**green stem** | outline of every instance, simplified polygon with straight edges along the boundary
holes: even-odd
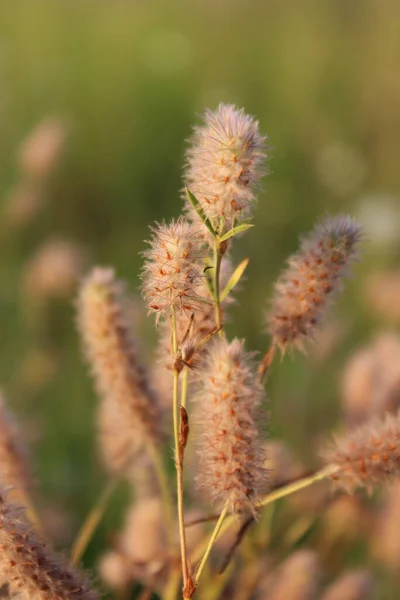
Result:
[[[214,544],[221,530],[223,523],[228,511],[229,505],[227,501],[215,526],[214,530],[211,536],[202,559],[200,564],[197,570],[195,580],[195,585],[197,586],[201,575],[211,551]]]
[[[220,273],[222,257],[220,250],[220,244],[218,239],[214,239],[214,289],[215,311],[215,316],[217,328],[219,328],[219,333],[220,337],[222,336],[221,321],[222,323],[221,314],[220,289]]]
[[[265,506],[277,500],[309,486],[316,482],[326,478],[338,471],[338,466],[330,465],[307,477],[300,479],[297,481],[283,486],[266,495],[257,505],[260,508]],[[234,515],[228,515],[228,517],[220,528],[220,533],[222,534],[230,528],[234,521]],[[198,546],[192,559],[194,562],[200,559],[204,551],[207,546],[205,542]]]
[[[178,511],[179,533],[180,539],[181,557],[183,581],[184,587],[186,586],[189,576],[187,556],[186,534],[184,522],[183,491],[183,462],[180,456],[179,440],[180,420],[179,385],[179,372],[174,368],[173,379],[173,416],[174,432],[175,454],[175,462],[177,477],[177,491]],[[176,323],[176,314],[172,313],[171,318],[173,346],[174,359],[178,354]]]
[[[118,477],[114,477],[109,480],[100,495],[97,501],[90,511],[83,524],[72,547],[71,556],[72,564],[76,565],[82,557],[94,533],[104,514],[110,499],[116,488],[118,483]]]

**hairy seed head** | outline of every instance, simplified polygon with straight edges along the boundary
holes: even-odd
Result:
[[[355,488],[365,486],[370,491],[374,485],[396,478],[400,475],[400,411],[394,415],[389,413],[382,418],[376,418],[335,439],[323,450],[322,455],[326,463],[336,467],[336,471],[331,475],[331,479],[340,487],[351,493]]]
[[[370,345],[362,347],[354,353],[345,367],[342,380],[342,396],[343,408],[347,424],[353,426],[373,416],[383,415],[386,411],[395,412],[400,406],[400,336],[390,332],[385,332],[378,335]]]
[[[288,558],[274,571],[266,579],[263,587],[266,591],[266,595],[262,597],[271,600],[314,600],[318,588],[320,567],[317,554],[313,551],[307,549],[303,549],[295,552]]]
[[[264,390],[259,380],[252,356],[244,351],[244,342],[236,339],[229,344],[225,338],[215,341],[198,372],[198,377],[202,384],[195,398],[197,406],[197,421],[199,440],[199,464],[198,485],[207,491],[211,499],[223,505],[228,501],[231,511],[236,513],[251,509],[254,513],[255,501],[265,487],[267,473],[264,467],[264,459],[263,448],[258,430],[260,405],[264,399]]]
[[[0,490],[0,581],[7,581],[12,597],[19,594],[31,600],[97,600],[98,594],[90,589],[89,584],[83,576],[75,571],[68,563],[53,553],[37,536],[24,519],[22,510],[15,507],[10,504],[4,491]]]
[[[257,121],[232,105],[220,104],[215,112],[206,111],[203,125],[196,127],[186,156],[187,162],[184,177],[186,185],[196,197],[206,215],[222,233],[228,230],[237,222],[252,215],[255,195],[261,177],[265,172],[263,165],[266,155],[266,138],[260,135]],[[188,213],[195,223],[199,217],[186,199]]]
[[[126,457],[136,453],[139,447],[148,443],[157,444],[162,440],[162,434],[159,417],[159,406],[158,399],[149,384],[146,372],[139,359],[138,345],[132,330],[130,313],[123,286],[116,278],[112,269],[95,268],[82,283],[78,300],[78,325],[88,360],[91,365],[97,389],[103,401],[113,405],[105,408],[109,414],[114,414],[113,419],[118,421],[125,432],[117,431],[126,444]],[[132,441],[129,446],[129,435]]]
[[[374,585],[374,581],[371,573],[363,569],[354,569],[345,572],[327,588],[324,594],[322,595],[321,600],[369,600],[373,598]]]
[[[202,306],[198,291],[203,281],[203,264],[204,252],[198,230],[184,219],[180,218],[167,225],[166,223],[158,224],[152,229],[153,237],[149,242],[150,248],[144,252],[145,262],[142,273],[143,289],[143,295],[147,303],[149,312],[156,314],[156,323],[161,315],[169,316],[170,312],[183,312],[189,315]]]
[[[283,352],[288,348],[296,347],[302,350],[305,340],[313,338],[316,328],[324,315],[334,293],[340,289],[343,276],[347,273],[349,266],[357,255],[357,249],[361,236],[361,228],[347,216],[326,217],[301,244],[300,251],[289,259],[288,266],[276,283],[272,308],[267,315],[267,328],[273,339]]]

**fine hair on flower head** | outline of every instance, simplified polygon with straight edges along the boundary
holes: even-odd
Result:
[[[277,281],[271,309],[267,313],[267,328],[274,342],[284,353],[287,348],[297,348],[304,351],[304,342],[314,337],[315,330],[324,316],[334,294],[341,289],[343,277],[348,273],[349,267],[357,256],[362,233],[360,226],[349,217],[341,215],[334,217],[325,217],[301,243],[299,252],[289,258],[287,267]]]
[[[143,253],[145,261],[142,273],[142,283],[143,295],[148,305],[149,313],[155,313],[157,322],[161,316],[168,316],[173,312],[185,312],[189,314],[195,310],[201,308],[201,299],[197,292],[203,281],[203,259],[205,255],[198,228],[181,217],[177,221],[172,220],[169,224],[161,223],[152,228],[153,236],[149,242],[150,248]]]
[[[259,133],[258,122],[241,109],[237,109],[234,105],[220,104],[215,112],[207,110],[204,117],[204,125],[196,126],[187,151],[184,178],[185,184],[197,199],[206,216],[213,224],[216,231],[221,234],[233,227],[235,223],[252,216],[255,199],[255,192],[259,187],[260,179],[266,171],[264,165],[266,154],[266,138]],[[190,203],[186,202],[187,215],[196,222],[198,218]]]

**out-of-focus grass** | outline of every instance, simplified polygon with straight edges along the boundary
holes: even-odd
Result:
[[[286,256],[296,248],[299,233],[311,228],[318,214],[342,211],[359,214],[368,222],[366,257],[335,315],[348,328],[342,345],[326,366],[313,359],[288,358],[274,366],[270,382],[275,434],[282,434],[310,459],[314,450],[306,446],[311,433],[325,430],[338,416],[337,381],[348,350],[365,340],[378,323],[370,317],[362,292],[363,278],[370,268],[394,264],[399,256],[399,241],[385,243],[385,223],[379,219],[382,201],[394,221],[400,217],[398,151],[400,135],[400,80],[397,74],[400,56],[400,5],[396,0],[324,1],[169,2],[153,1],[46,2],[29,0],[0,3],[0,198],[5,212],[9,192],[19,181],[15,157],[20,143],[38,120],[53,114],[65,119],[69,129],[68,148],[46,187],[46,208],[25,229],[12,228],[3,220],[1,228],[0,285],[0,376],[11,402],[31,426],[41,496],[63,506],[74,516],[73,528],[93,501],[103,479],[95,454],[93,415],[96,401],[82,361],[74,325],[72,298],[33,307],[21,290],[21,274],[27,261],[46,237],[57,234],[70,237],[85,245],[93,263],[111,264],[136,287],[140,264],[139,255],[150,222],[178,214],[181,205],[179,194],[185,141],[197,114],[221,101],[236,103],[257,116],[270,141],[270,175],[260,196],[255,229],[237,244],[236,256],[251,256],[247,283],[241,293],[230,329],[249,338],[249,346],[262,350],[268,344],[261,332],[263,306]],[[30,385],[37,369],[33,352],[55,361],[45,385]],[[142,327],[154,339],[150,324]]]

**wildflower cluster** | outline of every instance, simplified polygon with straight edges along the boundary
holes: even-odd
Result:
[[[343,495],[344,502],[330,502],[326,489],[309,494],[309,485],[328,480],[349,493],[362,486],[369,489],[400,476],[400,372],[398,336],[386,334],[378,343],[354,355],[343,388],[347,431],[324,447],[321,470],[307,474],[299,458],[280,440],[268,440],[270,413],[264,384],[277,350],[304,349],[316,334],[359,253],[362,229],[350,216],[326,216],[302,242],[278,280],[268,309],[258,318],[265,321],[269,339],[261,357],[247,349],[245,339],[231,338],[225,328],[226,315],[247,268],[247,257],[235,266],[230,249],[250,227],[262,175],[266,172],[266,137],[260,133],[257,121],[232,105],[220,105],[215,112],[207,111],[203,124],[195,128],[186,157],[184,216],[154,225],[143,258],[141,291],[148,314],[155,316],[157,346],[149,362],[143,355],[135,329],[141,301],[134,305],[112,268],[94,267],[80,283],[76,306],[78,330],[98,395],[97,436],[104,465],[111,476],[76,538],[71,551],[71,564],[57,556],[43,541],[33,503],[29,462],[18,432],[0,396],[0,581],[12,598],[30,597],[34,600],[94,600],[99,596],[75,567],[90,542],[120,477],[128,482],[129,505],[120,531],[110,536],[111,545],[100,559],[99,572],[104,582],[121,598],[129,598],[132,587],[139,582],[145,599],[156,593],[162,600],[190,599],[200,591],[198,597],[282,600],[333,599],[345,598],[365,600],[372,597],[373,577],[364,568],[347,571],[327,583],[318,549],[298,547],[313,529],[317,518],[328,540],[325,559],[333,549],[345,547],[364,526],[358,499]],[[393,566],[400,565],[400,547],[394,535],[382,550],[382,538],[388,538],[388,513],[395,521],[400,491],[398,480],[375,533],[376,553]],[[261,512],[268,504],[297,492],[287,511],[295,521],[293,527],[281,527],[280,514]],[[58,296],[73,283],[83,263],[77,260],[68,271],[68,286],[49,284],[45,293]],[[215,546],[219,547],[221,578],[215,578]],[[18,499],[27,507],[26,516],[11,502],[19,491]],[[175,492],[168,475],[174,468]],[[239,553],[238,568],[228,569]],[[251,543],[241,545],[246,535],[253,535]]]

